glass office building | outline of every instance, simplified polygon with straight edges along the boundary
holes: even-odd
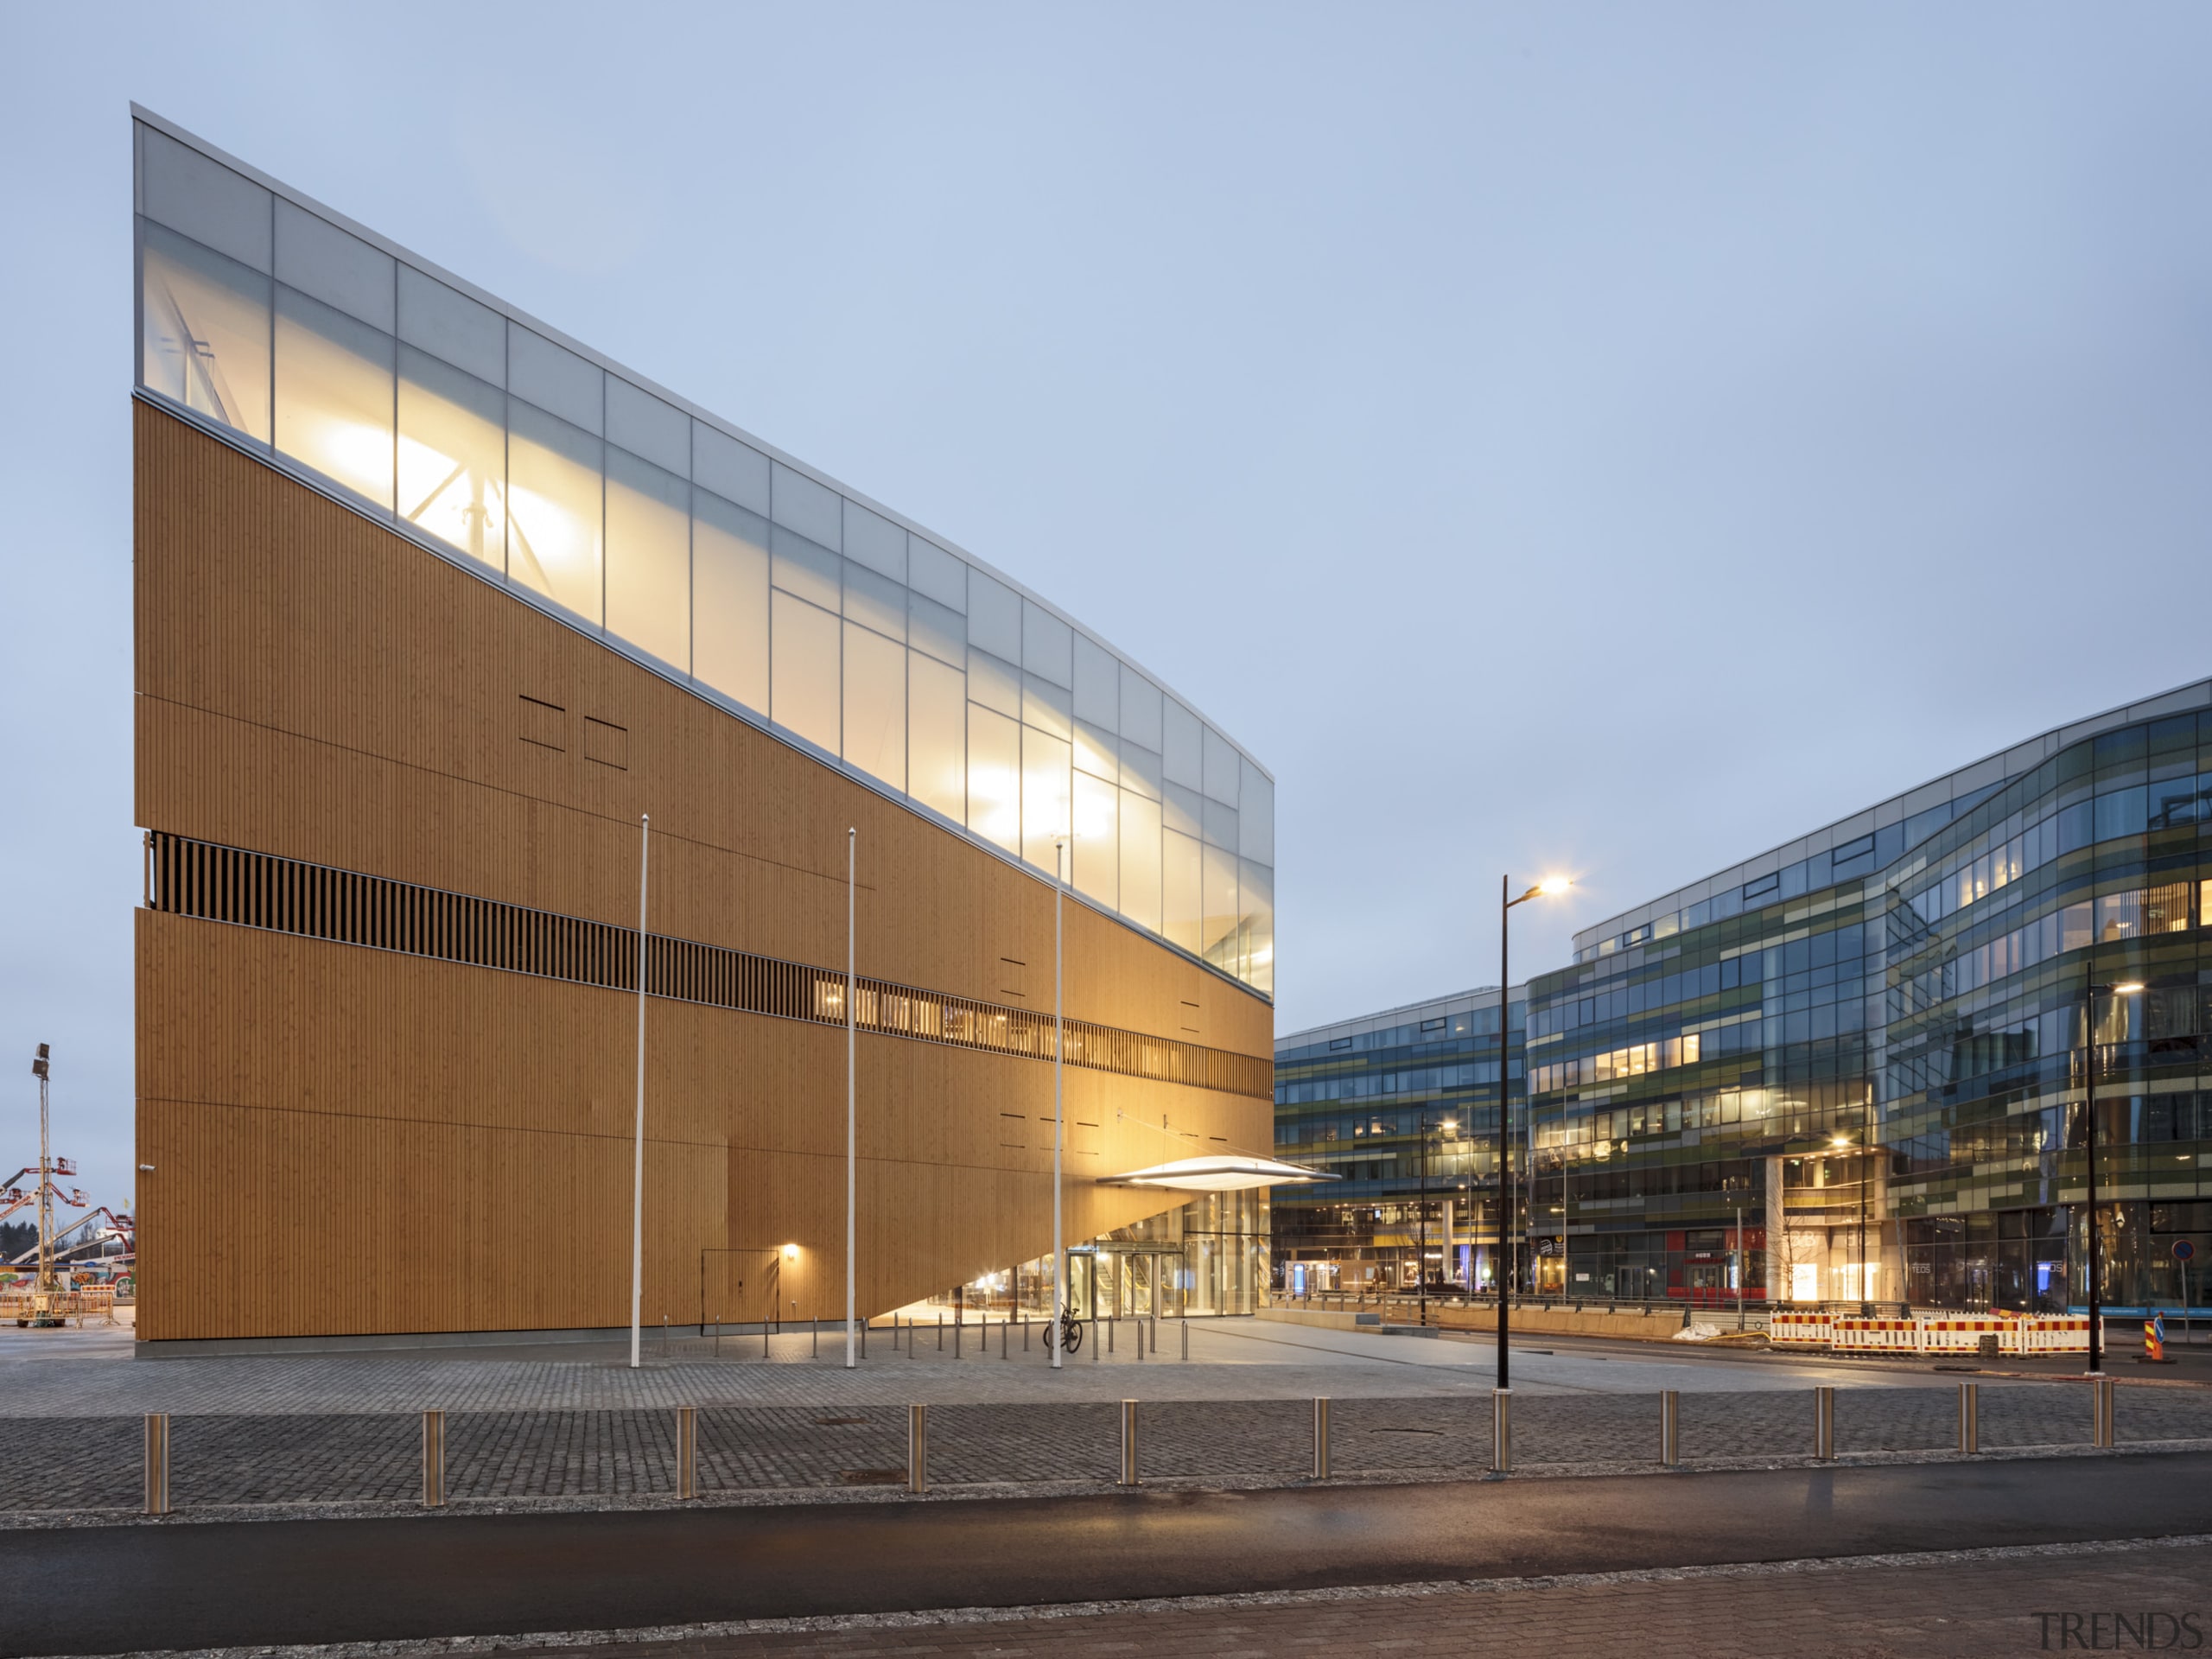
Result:
[[[169,133],[137,110],[138,384],[226,430],[237,442],[718,703],[1048,875],[1067,836],[1071,888],[1089,901],[1263,993],[1273,992],[1274,781],[1240,747],[1147,672],[1022,586],[939,537],[385,240]]]
[[[1528,1285],[1541,1292],[1604,1299],[1837,1300],[2054,1309],[2086,1302],[2087,1085],[2094,1069],[2105,1298],[2119,1307],[2205,1303],[2196,1270],[2212,1248],[2212,681],[2050,732],[1578,934],[1574,964],[1531,979],[1527,994]],[[1440,1009],[1348,1027],[1319,1049],[1307,1033],[1278,1045],[1278,1138],[1327,1120],[1357,1122],[1354,1101],[1387,1103],[1399,1160],[1368,1192],[1377,1220],[1409,1203],[1403,1140],[1421,1119],[1481,1098],[1425,1064]],[[1389,1061],[1335,1070],[1371,1045]],[[1279,1252],[1296,1243],[1277,1202]]]
[[[1515,1136],[1525,1142],[1528,1127],[1521,1083],[1524,988],[1514,988],[1506,1042],[1500,1044],[1498,992],[1489,988],[1286,1035],[1276,1047],[1276,1154],[1338,1177],[1327,1184],[1281,1189],[1273,1195],[1274,1286],[1287,1294],[1382,1292],[1417,1287],[1425,1258],[1429,1281],[1492,1288],[1497,1274],[1497,1155],[1501,1065],[1512,1087]]]

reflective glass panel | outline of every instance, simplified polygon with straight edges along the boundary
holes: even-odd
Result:
[[[1071,747],[1067,741],[1025,727],[1022,735],[1022,856],[1027,862],[1048,871],[1056,868],[1055,839],[1067,836],[1071,830]]]
[[[772,594],[771,719],[835,754],[840,751],[841,622],[834,614],[779,590]]]
[[[690,570],[689,484],[662,469],[610,446],[607,452],[607,627],[612,633],[683,671],[690,671]]]
[[[742,705],[765,715],[769,712],[769,584],[766,520],[703,491],[693,492],[694,677]]]
[[[1200,952],[1203,937],[1201,897],[1201,844],[1196,838],[1172,830],[1162,831],[1161,864],[1162,925],[1159,931],[1171,942],[1196,954]]]
[[[423,352],[404,346],[399,348],[397,472],[399,517],[447,544],[497,569],[505,570],[505,506],[504,397],[493,388]]]
[[[1111,784],[1079,772],[1075,776],[1073,798],[1074,854],[1071,880],[1077,889],[1109,907],[1118,907],[1119,870],[1118,800],[1120,791]]]
[[[848,620],[844,625],[843,758],[895,789],[906,788],[906,652],[904,646]]]
[[[265,443],[271,437],[269,417],[270,287],[269,277],[149,223],[143,226],[142,378],[148,388]]]
[[[915,651],[908,657],[908,793],[957,823],[966,822],[966,714],[964,677],[961,671]]]
[[[1009,851],[1019,851],[1020,837],[1020,728],[1017,721],[971,702],[968,708],[968,741],[967,820],[969,830]]]
[[[602,621],[602,548],[601,448],[601,441],[524,403],[509,399],[509,576],[594,623]]]
[[[1125,789],[1121,792],[1119,831],[1121,867],[1119,907],[1122,914],[1136,925],[1158,933],[1161,929],[1161,830],[1158,802]]]
[[[280,287],[276,293],[274,423],[275,448],[388,512],[392,508],[394,483],[394,342],[390,337],[314,299]]]

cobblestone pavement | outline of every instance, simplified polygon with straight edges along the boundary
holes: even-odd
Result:
[[[420,1419],[410,1413],[175,1414],[171,1422],[172,1501],[176,1507],[412,1502],[420,1497]],[[675,1413],[665,1409],[448,1411],[447,1493],[456,1500],[637,1497],[676,1491]],[[704,1405],[698,1414],[698,1484],[702,1493],[903,1485],[908,1426],[903,1405]],[[939,1403],[930,1409],[930,1474],[938,1488],[1114,1479],[1118,1467],[1118,1408],[1110,1402]],[[1205,1400],[1146,1402],[1140,1410],[1141,1467],[1148,1478],[1300,1478],[1311,1473],[1312,1408],[1306,1400]],[[0,1511],[134,1509],[140,1501],[142,1426],[136,1417],[0,1417]],[[1332,1473],[1347,1478],[1481,1473],[1491,1459],[1490,1399],[1447,1395],[1338,1398],[1332,1402]],[[1652,1395],[1531,1395],[1516,1397],[1513,1445],[1519,1470],[1649,1466],[1658,1459],[1659,1401]],[[1681,1454],[1688,1464],[1804,1458],[1811,1453],[1815,1400],[1808,1390],[1681,1395]],[[1945,1452],[1955,1446],[1956,1396],[1953,1388],[1883,1388],[1838,1394],[1838,1449],[1846,1453]],[[2089,1434],[2089,1393],[2075,1384],[2018,1384],[1983,1389],[1980,1412],[1983,1451],[2085,1446]],[[2212,1440],[2212,1390],[2130,1389],[2120,1393],[2116,1426],[2123,1444]]]
[[[1792,1659],[1966,1659],[2075,1649],[2199,1648],[2212,1643],[2212,1545],[2190,1543],[2075,1546],[1491,1582],[1481,1586],[1420,1586],[1064,1608],[791,1622],[639,1640],[583,1636],[556,1644],[505,1637],[498,1646],[510,1656],[572,1654],[580,1640],[611,1659],[780,1659],[785,1656],[830,1656],[836,1659],[962,1659],[963,1656],[1217,1656],[1359,1653],[1547,1656],[1555,1659],[1636,1653],[1642,1659],[1719,1659],[1786,1654]],[[469,1651],[475,1643],[378,1645],[378,1655]]]
[[[1094,1338],[1055,1375],[1034,1332],[993,1328],[980,1348],[972,1328],[957,1340],[929,1326],[894,1347],[877,1331],[859,1370],[842,1369],[841,1333],[783,1332],[771,1338],[765,1363],[760,1334],[714,1340],[650,1334],[641,1370],[626,1367],[626,1344],[591,1343],[496,1351],[426,1351],[133,1359],[128,1337],[104,1332],[34,1332],[0,1329],[0,1415],[73,1417],[153,1412],[332,1414],[444,1408],[453,1411],[664,1409],[681,1404],[852,1408],[963,1403],[1185,1399],[1306,1399],[1317,1395],[1486,1397],[1494,1383],[1494,1351],[1488,1338],[1397,1337],[1247,1320],[1192,1322],[1187,1363],[1178,1325],[1162,1322],[1161,1354],[1139,1358],[1134,1321],[1125,1322],[1104,1357]],[[1540,1343],[1516,1345],[1512,1374],[1517,1395],[1800,1391],[1821,1382],[1853,1389],[1930,1383],[1928,1370],[1877,1363],[1681,1351],[1665,1344],[1549,1349]]]

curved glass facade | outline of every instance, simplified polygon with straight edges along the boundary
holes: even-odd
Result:
[[[1525,1029],[1488,1062],[1456,1021],[1497,1004],[1494,991],[1285,1037],[1277,1048],[1277,1141],[1285,1155],[1339,1164],[1359,1186],[1280,1195],[1274,1206],[1279,1281],[1294,1289],[1300,1257],[1321,1268],[1319,1287],[1413,1283],[1415,1249],[1460,1284],[1491,1285],[1497,1174],[1490,1153],[1501,1059],[1513,1102],[1516,1179],[1528,1183],[1522,1285],[1553,1295],[1733,1306],[1735,1299],[2055,1309],[2085,1306],[2088,1068],[2095,1067],[2104,1299],[2117,1310],[2212,1306],[2201,1268],[2212,1255],[2212,680],[2050,733],[1577,935],[1575,964],[1529,980]],[[2141,995],[2089,996],[2090,988],[2132,982]]]
[[[2123,1308],[2207,1301],[2173,1245],[2212,1246],[2212,682],[2056,731],[1578,937],[1578,965],[1532,981],[1528,1058],[1541,1224],[1564,1243],[1560,1291],[1619,1294],[1710,1291],[1726,1305],[1738,1260],[1752,1295],[2050,1309],[2086,1304],[2087,1068],[2096,1067],[2106,1298]],[[2135,981],[2141,995],[2090,995],[2090,988]]]
[[[143,390],[301,470],[357,507],[973,836],[1050,874],[1065,838],[1073,891],[1268,996],[1273,995],[1274,782],[1263,768],[1155,679],[1030,593],[936,537],[141,111],[137,121],[138,380]]]

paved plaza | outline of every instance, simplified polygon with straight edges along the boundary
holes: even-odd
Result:
[[[489,1355],[463,1351],[136,1360],[113,1332],[10,1332],[0,1351],[0,1511],[25,1516],[132,1510],[140,1503],[143,1413],[170,1413],[173,1503],[184,1513],[262,1506],[412,1503],[421,1493],[420,1411],[446,1411],[446,1492],[454,1503],[652,1501],[677,1491],[675,1406],[698,1407],[697,1484],[706,1497],[887,1496],[904,1484],[909,1403],[930,1405],[930,1481],[939,1493],[1064,1490],[1113,1481],[1118,1467],[1121,1400],[1140,1400],[1141,1471],[1146,1479],[1279,1484],[1311,1478],[1313,1397],[1332,1399],[1332,1476],[1390,1479],[1476,1476],[1489,1468],[1494,1351],[1486,1339],[1396,1336],[1243,1320],[1192,1324],[1186,1363],[1178,1325],[1161,1325],[1160,1353],[1141,1358],[1133,1322],[1095,1359],[1091,1341],[1056,1375],[1018,1328],[954,1338],[929,1326],[894,1345],[879,1332],[861,1367],[843,1368],[841,1339],[805,1332],[750,1337],[651,1338],[637,1370],[619,1344],[569,1345]],[[1956,1449],[1956,1387],[1922,1369],[1605,1344],[1531,1345],[1516,1351],[1514,1447],[1521,1473],[1651,1469],[1659,1457],[1660,1390],[1680,1391],[1681,1460],[1712,1468],[1804,1460],[1812,1452],[1814,1386],[1837,1385],[1837,1447],[1846,1457],[1941,1455]],[[2090,1393],[2077,1382],[1986,1381],[1979,1408],[1984,1453],[2085,1450],[2090,1432]],[[2135,1447],[2212,1442],[2212,1389],[2132,1386],[2120,1391],[2117,1439]]]

